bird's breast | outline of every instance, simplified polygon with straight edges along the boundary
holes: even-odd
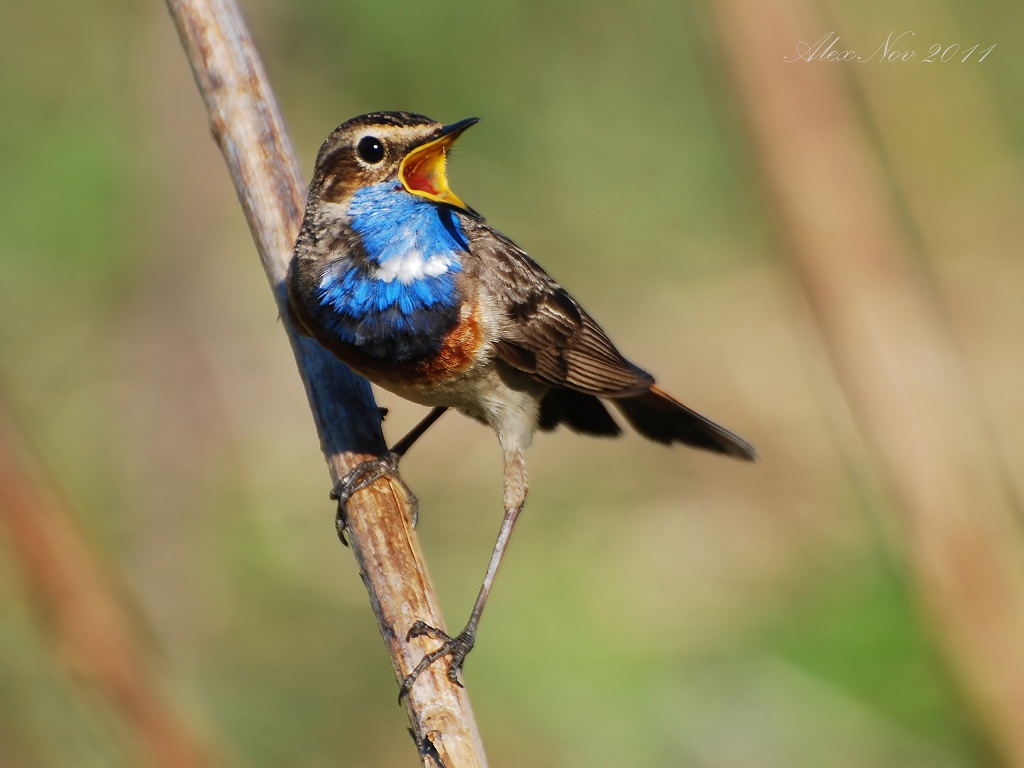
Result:
[[[442,405],[459,408],[476,400],[478,382],[492,361],[487,326],[480,305],[462,304],[457,321],[445,332],[431,341],[427,354],[403,361],[366,355],[351,346],[342,349],[331,347],[332,351],[355,369],[375,383],[410,400],[427,405]]]
[[[474,303],[468,303],[463,305],[459,320],[444,336],[436,353],[429,358],[422,360],[413,368],[412,375],[417,379],[429,383],[459,377],[472,369],[482,362],[487,348],[488,334],[485,326],[481,305]]]
[[[356,191],[350,202],[325,205],[319,210],[318,237],[311,238],[305,251],[297,254],[289,287],[294,312],[308,332],[338,357],[380,385],[420,402],[440,404],[458,388],[466,389],[474,371],[485,365],[490,336],[486,312],[478,303],[479,291],[464,260],[469,257],[469,245],[457,217],[447,208],[413,196],[385,183]]]

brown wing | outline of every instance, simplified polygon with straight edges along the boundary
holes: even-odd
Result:
[[[567,292],[559,286],[524,252],[508,239],[478,221],[467,225],[472,254],[480,259],[480,281],[483,289],[505,317],[495,348],[500,359],[549,386],[569,388],[583,393],[605,397],[624,397],[647,391],[654,381],[650,375],[624,358],[599,326]]]

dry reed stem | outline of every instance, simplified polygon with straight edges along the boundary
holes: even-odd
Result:
[[[282,316],[287,317],[283,282],[303,210],[304,188],[296,160],[261,64],[236,4],[231,0],[167,0],[209,114],[212,133],[224,155]],[[416,618],[443,627],[438,605],[409,516],[409,502],[391,481],[382,481],[355,495],[348,504],[349,538],[398,679],[402,680],[434,642],[427,639],[405,643],[405,633]],[[284,322],[306,390],[331,477],[335,481],[360,462],[385,450],[379,415],[366,381],[351,372],[316,344],[299,336]],[[424,766],[454,768],[483,766],[487,763],[466,692],[445,679],[446,665],[436,663],[419,677],[405,702]],[[339,670],[358,661],[339,656]]]
[[[0,416],[0,522],[10,546],[10,551],[54,643],[57,657],[74,679],[101,695],[110,705],[133,743],[128,762],[165,768],[210,768],[227,764],[227,759],[201,740],[168,699],[152,669],[131,612],[93,548],[61,501],[47,488],[6,418]]]
[[[720,43],[733,78],[762,177],[787,248],[804,288],[845,395],[898,503],[904,545],[918,591],[965,689],[1008,764],[1024,767],[1024,548],[994,448],[983,426],[983,418],[937,302],[915,263],[887,199],[888,191],[845,88],[842,67],[867,65],[793,61],[798,41],[815,41],[815,30],[826,29],[801,0],[772,0],[762,3],[714,0]]]

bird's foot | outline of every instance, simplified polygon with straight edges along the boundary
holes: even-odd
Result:
[[[344,532],[347,527],[346,506],[350,498],[356,493],[368,487],[383,477],[387,476],[397,482],[409,500],[413,528],[418,523],[418,500],[398,472],[398,463],[401,456],[393,451],[386,454],[360,463],[339,480],[330,493],[330,498],[338,502],[335,523],[339,538],[344,545],[348,546]]]
[[[399,693],[399,703],[407,695],[418,676],[435,662],[444,657],[450,657],[447,676],[452,683],[461,688],[462,684],[458,678],[466,657],[475,645],[475,627],[468,626],[458,635],[451,637],[441,630],[431,626],[418,619],[412,626],[407,634],[407,641],[419,637],[428,637],[442,641],[442,645],[433,651],[429,652],[403,680]]]

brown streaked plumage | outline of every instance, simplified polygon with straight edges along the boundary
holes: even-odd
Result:
[[[384,388],[435,409],[424,423],[432,423],[445,408],[456,409],[492,427],[502,445],[504,461],[504,514],[497,542],[467,627],[454,638],[416,621],[408,637],[429,636],[442,640],[403,681],[403,695],[421,671],[441,657],[450,656],[449,677],[453,682],[475,640],[478,624],[497,570],[526,497],[527,483],[523,454],[535,431],[564,425],[583,434],[614,437],[622,431],[604,404],[609,402],[641,435],[663,444],[681,443],[747,460],[756,456],[752,447],[734,434],[684,405],[656,385],[653,376],[624,358],[594,319],[533,260],[506,237],[492,229],[448,188],[445,166],[447,148],[475,119],[446,126],[416,114],[391,112],[357,116],[331,133],[319,152],[288,281],[290,308],[297,330],[313,337],[346,363]],[[335,489],[341,502],[397,461],[397,456],[354,472]],[[402,454],[425,427],[399,442],[398,455]]]

